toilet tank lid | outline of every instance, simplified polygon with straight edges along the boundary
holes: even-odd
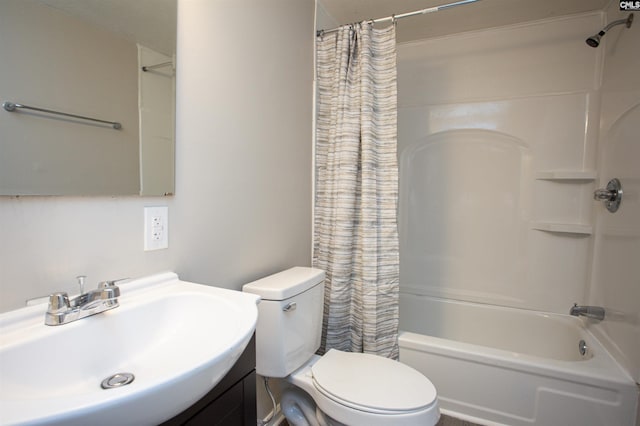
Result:
[[[325,272],[319,269],[307,267],[294,267],[289,269],[246,284],[242,287],[243,291],[259,295],[264,300],[284,300],[297,295],[323,282],[325,277]]]

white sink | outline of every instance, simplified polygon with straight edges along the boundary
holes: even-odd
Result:
[[[255,329],[259,296],[181,281],[176,274],[165,273],[121,284],[120,307],[64,325],[44,326],[46,303],[0,314],[0,424],[95,425],[151,425],[160,423],[183,411],[204,395],[223,378],[244,350]],[[135,380],[128,385],[110,389],[102,389],[101,384],[106,377],[125,372],[135,374]]]

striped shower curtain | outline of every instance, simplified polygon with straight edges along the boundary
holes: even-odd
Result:
[[[316,180],[313,265],[326,271],[322,348],[320,353],[332,348],[346,351],[371,353],[398,359],[398,336],[399,248],[397,226],[398,171],[396,151],[397,139],[397,108],[395,26],[375,30],[368,22],[342,27],[334,33],[319,36],[317,42],[317,75],[318,101],[316,143]]]

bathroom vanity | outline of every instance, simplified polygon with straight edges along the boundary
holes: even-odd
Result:
[[[161,426],[177,426],[181,425],[190,426],[255,426],[257,416],[256,405],[255,340],[254,336],[236,363],[223,379],[208,393],[204,397],[180,414],[162,424]]]
[[[51,304],[39,304],[0,314],[0,424],[46,424],[50,426],[111,426],[115,424],[160,424],[170,418],[172,425],[185,424],[230,425],[255,424],[255,352],[253,338],[257,316],[258,296],[220,288],[181,281],[176,274],[168,272],[129,281],[117,286],[108,284],[70,299],[65,293],[53,293]],[[107,303],[111,309],[93,311]],[[73,355],[62,349],[73,347]],[[64,371],[64,380],[60,380],[60,371]],[[45,363],[42,359],[42,353],[47,354]]]

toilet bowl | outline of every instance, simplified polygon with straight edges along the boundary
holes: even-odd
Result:
[[[327,417],[317,406],[311,397],[299,388],[290,387],[282,391],[280,403],[281,410],[290,426],[341,426],[340,424]]]
[[[439,418],[436,389],[426,377],[416,370],[397,361],[370,354],[344,352],[332,349],[321,356],[315,354],[320,344],[325,272],[317,269],[296,267],[245,285],[243,291],[260,295],[262,299],[258,306],[259,314],[256,329],[256,370],[258,374],[267,377],[282,378],[304,392],[299,392],[295,389],[286,393],[282,402],[284,415],[292,425],[305,425],[394,426],[435,425]]]
[[[284,379],[308,393],[323,413],[335,420],[346,425],[365,425],[372,426],[435,425],[439,418],[436,390],[432,383],[424,376],[412,368],[393,360],[369,354],[343,352],[331,349],[323,356],[314,355],[309,362]]]

